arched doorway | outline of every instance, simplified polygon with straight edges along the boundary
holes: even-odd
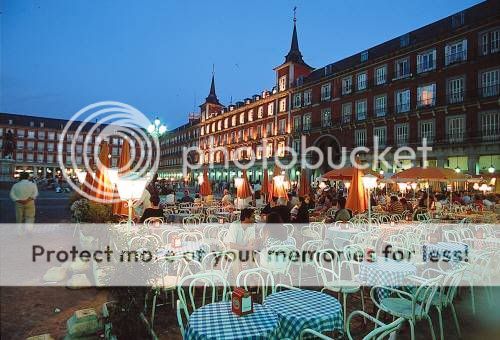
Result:
[[[332,169],[328,162],[329,158],[334,165],[340,163],[341,154],[341,150],[340,145],[336,137],[330,134],[320,135],[314,142],[313,145],[319,148],[323,155],[323,162],[319,168],[315,171],[319,174],[323,174]],[[314,153],[313,160],[314,164],[318,161],[318,157],[316,153]]]

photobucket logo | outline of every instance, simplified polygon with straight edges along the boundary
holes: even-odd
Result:
[[[129,159],[124,163],[118,163],[116,167],[119,173],[133,172],[140,177],[146,177],[152,173],[156,173],[159,163],[160,150],[158,138],[147,134],[147,128],[152,122],[140,111],[134,107],[123,103],[112,101],[103,101],[86,106],[72,116],[67,123],[59,136],[57,151],[58,163],[63,175],[71,187],[83,197],[101,203],[112,203],[119,202],[120,198],[109,181],[107,176],[98,176],[104,174],[112,167],[112,155],[116,157],[120,156],[125,140],[130,145]],[[71,178],[71,174],[75,175],[75,172],[86,172],[86,179],[78,186]],[[108,142],[109,152],[106,160],[106,155],[100,155],[103,146],[102,142]],[[110,143],[112,139],[121,143]],[[102,160],[100,156],[105,156]]]
[[[432,147],[428,146],[426,137],[422,139],[422,144],[415,149],[408,146],[381,148],[378,139],[374,137],[372,150],[365,146],[358,146],[349,151],[345,146],[338,150],[332,147],[322,148],[315,146],[307,146],[306,136],[302,136],[299,150],[286,145],[273,143],[266,139],[262,139],[262,144],[253,147],[247,146],[235,148],[229,148],[221,146],[214,147],[209,145],[204,151],[196,146],[183,148],[183,172],[185,177],[190,170],[198,170],[205,166],[213,168],[217,165],[227,169],[231,162],[237,169],[251,169],[257,161],[261,162],[260,166],[265,169],[271,160],[283,170],[287,170],[296,168],[316,170],[327,164],[329,168],[340,169],[349,165],[363,170],[369,168],[391,168],[390,160],[397,167],[403,167],[406,161],[415,162],[418,158],[422,160],[422,166],[426,167],[429,152],[433,151]],[[359,163],[358,158],[363,155],[372,162]]]

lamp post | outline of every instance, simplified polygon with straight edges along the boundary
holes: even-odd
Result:
[[[375,188],[377,185],[377,177],[370,174],[365,174],[367,175],[362,176],[362,179],[363,185],[368,192],[368,216],[369,224],[371,227],[371,190]]]
[[[128,210],[127,235],[130,231],[130,229],[132,222],[132,210],[134,202],[135,201],[140,199],[145,189],[147,183],[147,179],[139,176],[133,173],[131,173],[118,177],[116,183],[119,195],[121,200],[127,202]]]
[[[157,117],[156,117],[152,124],[149,125],[147,129],[148,133],[153,136],[155,137],[159,137],[164,134],[167,130],[167,127],[161,123],[160,119]]]
[[[86,171],[78,169],[76,172],[77,177],[80,184],[81,187],[84,184],[87,173]]]

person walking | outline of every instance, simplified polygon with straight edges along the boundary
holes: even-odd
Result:
[[[30,232],[32,227],[28,224],[33,224],[35,220],[35,203],[34,201],[38,195],[38,190],[36,184],[30,181],[29,180],[29,175],[26,171],[20,174],[20,178],[19,182],[15,183],[12,187],[10,191],[10,198],[14,201],[15,205],[16,219],[16,223],[27,223],[27,228]]]

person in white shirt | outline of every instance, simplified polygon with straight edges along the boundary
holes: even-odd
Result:
[[[254,212],[252,209],[243,209],[240,214],[240,222],[233,222],[230,226],[228,231],[223,241],[228,245],[230,249],[239,250],[245,250],[250,249],[254,244],[255,239]]]
[[[221,202],[223,206],[230,205],[232,204],[232,198],[228,190],[226,189],[224,189],[224,194],[221,200]]]
[[[38,195],[38,190],[36,184],[28,180],[29,176],[28,172],[24,172],[20,174],[20,181],[13,185],[10,191],[10,197],[15,203],[16,223],[25,223],[30,224],[34,223],[35,219],[35,203],[34,201]]]

